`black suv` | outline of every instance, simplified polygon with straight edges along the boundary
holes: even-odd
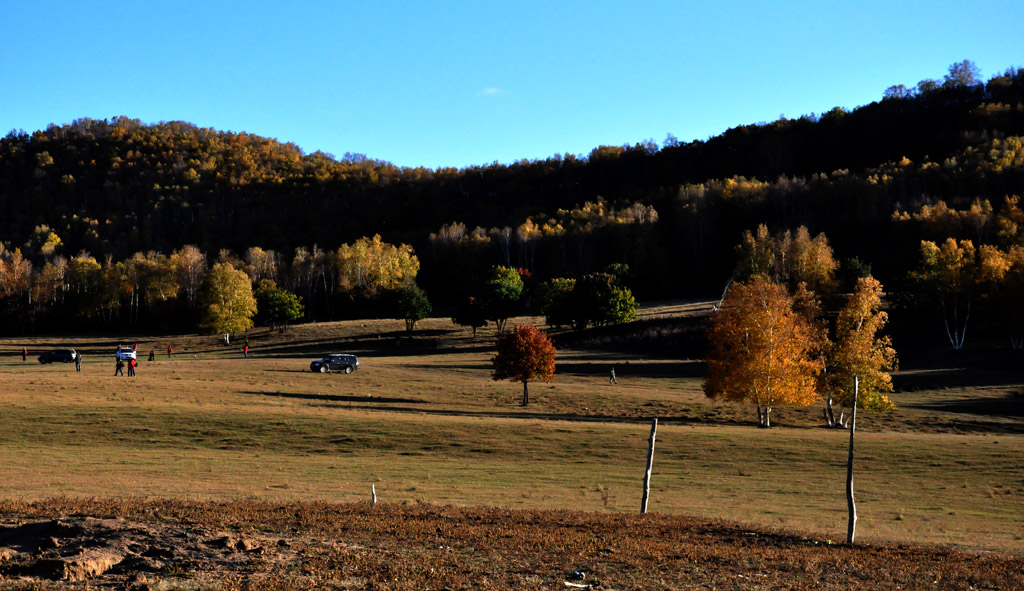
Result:
[[[40,364],[43,364],[59,362],[69,363],[74,361],[77,354],[74,349],[57,349],[43,353],[37,357]]]
[[[326,373],[336,371],[342,371],[347,374],[351,373],[359,367],[359,363],[355,355],[351,354],[330,354],[321,359],[311,362],[310,368],[313,372]]]

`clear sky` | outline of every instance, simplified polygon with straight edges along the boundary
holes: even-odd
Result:
[[[84,117],[103,119],[123,115],[150,123],[180,120],[221,130],[244,131],[336,155],[351,151],[404,166],[452,167],[542,158],[558,153],[588,154],[595,146],[633,144],[649,139],[661,144],[669,133],[684,141],[707,138],[735,126],[866,104],[878,99],[889,85],[942,77],[953,62],[973,59],[986,79],[1012,66],[1024,66],[1024,0],[930,1],[605,1],[362,1],[178,0],[170,1],[0,0],[0,135],[15,128],[30,131]]]

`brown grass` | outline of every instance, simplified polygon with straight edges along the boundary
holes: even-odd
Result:
[[[820,428],[820,408],[779,410],[775,430],[757,430],[751,408],[709,402],[700,391],[702,366],[695,361],[588,350],[561,350],[555,382],[531,385],[531,406],[519,407],[520,385],[489,379],[492,334],[485,331],[475,340],[443,319],[418,323],[418,337],[411,343],[402,339],[399,321],[346,322],[295,327],[282,334],[259,331],[250,334],[252,360],[241,360],[241,341],[224,348],[216,338],[190,335],[138,340],[140,353],[156,348],[158,362],[142,362],[137,379],[113,378],[112,352],[117,341],[92,338],[30,340],[30,352],[66,344],[83,349],[87,360],[82,375],[69,367],[20,362],[21,341],[0,340],[0,398],[6,428],[0,431],[0,498],[37,500],[60,495],[107,497],[128,494],[151,499],[354,502],[368,499],[371,483],[387,502],[490,506],[530,510],[571,509],[623,514],[638,509],[649,417],[660,417],[651,505],[652,511],[740,521],[761,527],[801,530],[823,542],[845,538],[845,432]],[[860,540],[891,542],[917,541],[1024,552],[1024,489],[1019,460],[1024,450],[1019,375],[991,370],[972,375],[970,370],[951,372],[910,367],[896,379],[908,385],[894,397],[900,409],[892,414],[859,416],[857,475]],[[308,361],[330,351],[357,351],[363,368],[350,376],[309,373]],[[620,384],[609,386],[606,373],[614,363]],[[174,360],[159,354],[174,343]]]
[[[255,551],[222,557],[223,563],[198,560],[183,553],[171,553],[162,573],[148,575],[155,589],[386,589],[477,589],[562,588],[565,581],[582,581],[599,589],[892,589],[1012,589],[1024,586],[1024,560],[1019,556],[910,545],[863,545],[852,547],[720,521],[660,514],[634,515],[482,508],[462,509],[429,505],[290,503],[251,501],[212,503],[169,501],[55,499],[39,504],[0,502],[0,515],[17,515],[25,520],[59,517],[74,524],[75,514],[119,519],[144,524],[155,536],[164,531],[202,540],[228,535],[251,540]],[[91,586],[123,588],[128,577],[117,573],[102,577]],[[59,588],[46,582],[23,587],[0,581],[0,588]]]

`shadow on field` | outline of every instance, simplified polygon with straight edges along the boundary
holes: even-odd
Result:
[[[345,408],[389,413],[446,417],[456,417],[589,423],[648,424],[656,415],[662,424],[685,425],[701,425],[712,424],[738,426],[752,424],[750,419],[743,419],[711,409],[707,412],[687,411],[659,412],[653,408],[638,416],[629,416],[609,414],[579,414],[568,412],[531,412],[518,405],[513,405],[517,410],[459,410],[447,408],[438,409],[411,405],[425,405],[430,403],[422,400],[365,396],[323,395],[300,393],[247,391],[242,394],[287,398],[323,402],[345,402],[356,405]],[[804,428],[798,425],[787,425],[780,415],[777,425]],[[534,408],[544,403],[540,403],[526,408]],[[382,406],[386,404],[396,404],[399,406]]]
[[[358,339],[314,340],[261,347],[258,354],[265,357],[299,357],[318,359],[329,353],[351,353],[359,355],[382,357],[418,355],[423,356],[449,354],[456,352],[461,354],[493,350],[493,346],[482,343],[466,346],[462,345],[453,347],[435,339],[415,339],[411,341],[405,338],[371,338]]]
[[[606,360],[594,362],[562,362],[556,360],[556,375],[570,375],[580,377],[595,377],[607,381],[611,368],[615,368],[617,379],[644,378],[698,378],[706,375],[706,364],[702,361],[687,360],[676,363],[658,363],[646,364],[641,362],[625,363],[613,363]],[[429,364],[408,364],[407,367],[419,369],[453,369],[489,372],[494,368],[490,363],[464,363],[462,364],[445,364],[441,366]]]
[[[706,373],[706,364],[702,361],[687,360],[676,363],[659,363],[651,364],[632,362],[615,363],[608,360],[596,363],[590,362],[556,362],[556,373],[580,376],[595,376],[607,379],[611,368],[615,369],[617,379],[640,378],[692,378],[703,377]]]
[[[955,400],[915,404],[910,406],[923,409],[945,412],[1004,417],[1024,417],[1024,394],[1017,392],[998,397],[970,398],[960,398]]]
[[[951,368],[931,369],[895,372],[892,381],[896,391],[927,390],[949,388],[963,388],[989,386],[1008,386],[1022,383],[1022,374],[999,370],[956,367]]]
[[[406,398],[397,398],[366,396],[342,395],[324,395],[303,393],[283,392],[273,392],[247,391],[242,393],[245,394],[307,400],[361,403],[408,404],[424,404],[425,402],[421,400]]]

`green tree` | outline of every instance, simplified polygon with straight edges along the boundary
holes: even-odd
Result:
[[[263,279],[259,284],[255,294],[258,312],[255,320],[265,324],[271,328],[285,328],[289,323],[299,320],[304,313],[304,307],[301,301],[301,297],[277,286],[273,280]]]
[[[206,334],[224,334],[225,345],[230,343],[230,335],[236,332],[247,330],[253,326],[253,317],[256,313],[257,307],[250,280],[245,272],[225,263],[217,263],[209,271],[204,279],[200,299],[202,314],[199,326],[200,330]]]
[[[407,332],[411,337],[416,322],[425,318],[432,312],[432,306],[425,291],[415,284],[411,284],[398,288],[393,295],[394,306],[393,311],[397,318],[404,319]]]
[[[519,326],[498,337],[496,354],[492,359],[493,369],[492,378],[496,381],[501,380],[518,381],[523,383],[523,392],[522,405],[529,404],[528,381],[539,379],[548,382],[554,377],[556,350],[546,333],[533,326]]]
[[[507,320],[519,312],[520,304],[524,289],[524,282],[518,270],[512,267],[500,266],[494,266],[491,270],[484,285],[483,298],[487,312],[487,319],[495,322],[499,334],[503,333]]]
[[[458,325],[471,327],[473,332],[473,338],[476,338],[478,328],[485,326],[487,323],[487,314],[483,304],[480,299],[471,296],[465,299],[452,318],[453,323]]]
[[[576,281],[570,298],[572,307],[575,330],[583,330],[588,325],[596,326],[629,322],[636,318],[636,302],[628,288],[618,285],[618,277],[605,273],[594,273],[585,276]]]
[[[547,325],[553,327],[574,326],[573,293],[577,279],[569,278],[554,278],[541,284],[536,290],[535,303],[540,313],[545,315]]]

